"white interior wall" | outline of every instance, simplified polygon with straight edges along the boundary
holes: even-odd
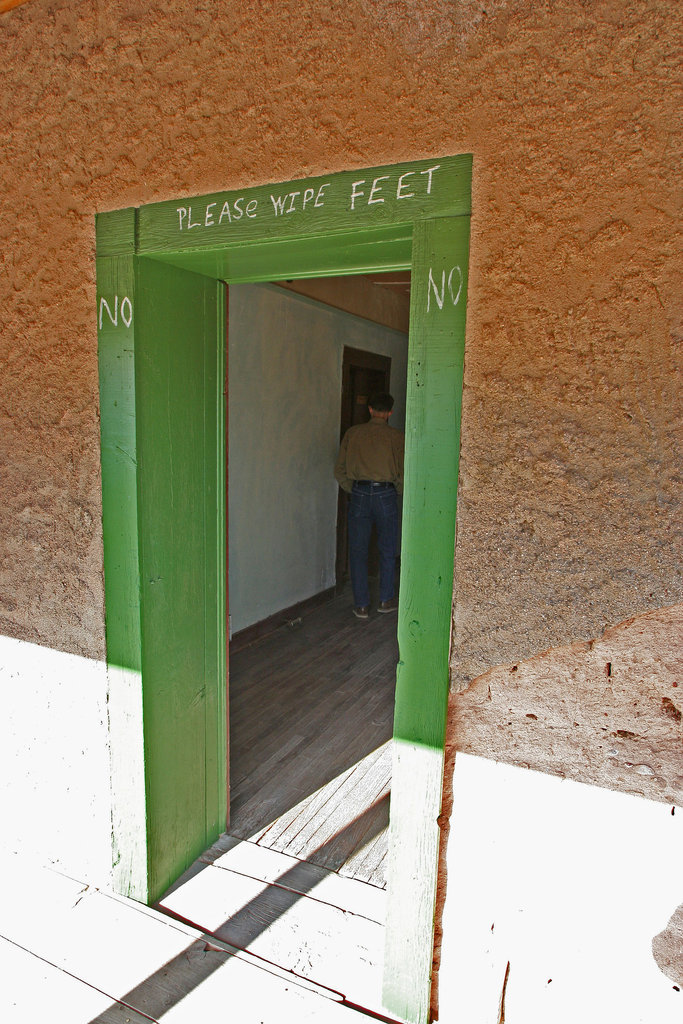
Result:
[[[229,318],[229,590],[231,628],[233,633],[335,585],[337,490],[333,469],[339,445],[342,358],[344,345],[391,356],[391,388],[397,402],[391,424],[404,429],[408,336],[272,285],[239,285],[230,287]]]

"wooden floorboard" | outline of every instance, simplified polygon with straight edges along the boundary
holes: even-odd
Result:
[[[392,733],[396,659],[396,617],[372,613],[368,621],[357,620],[351,613],[351,598],[347,592],[308,613],[295,627],[284,627],[230,657],[231,801],[230,834],[332,869],[375,885],[387,885],[381,866],[386,854],[390,769],[389,741]]]
[[[27,866],[20,857],[7,857],[0,866],[4,882],[0,926],[0,1021],[16,1024],[145,1024],[199,1024],[204,1021],[233,1020],[243,1024],[358,1024],[368,1018],[343,1004],[341,994],[251,953],[240,950],[196,928],[127,899],[92,888],[45,868]],[[342,912],[319,902],[321,919]],[[246,926],[249,917],[237,914],[235,931]],[[210,869],[220,878],[231,874],[227,870]],[[367,919],[369,934],[381,926]]]
[[[2,967],[2,983],[0,987],[0,1020],[9,1024],[37,1024],[49,1021],[62,1021],[71,1024],[88,1024],[95,1019],[100,1024],[149,1024],[150,1018],[115,1000],[88,984],[30,952],[0,937],[0,963]]]
[[[224,836],[201,860],[217,867],[254,878],[270,884],[278,884],[302,895],[308,895],[339,909],[365,917],[379,924],[384,924],[386,909],[386,893],[379,887],[371,886],[352,878],[341,877],[338,873],[259,845]]]
[[[230,944],[291,972],[294,976],[314,982],[336,992],[353,1003],[373,1009],[381,1007],[381,971],[383,952],[384,927],[366,917],[343,910],[310,894],[302,894],[284,884],[268,884],[249,876],[212,864],[161,901],[160,906]],[[286,883],[286,872],[279,878]]]

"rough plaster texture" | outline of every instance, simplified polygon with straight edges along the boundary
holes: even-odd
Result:
[[[492,666],[597,633],[628,616],[681,598],[676,566],[674,432],[679,422],[676,345],[680,340],[675,189],[679,158],[678,36],[668,2],[532,3],[424,2],[199,4],[61,3],[37,0],[2,16],[0,124],[4,135],[0,229],[3,366],[1,407],[4,469],[2,627],[7,633],[99,658],[103,651],[93,260],[93,213],[176,196],[450,152],[474,152],[474,204],[455,612],[454,684],[460,686]]]
[[[683,988],[683,903],[673,913],[666,927],[653,938],[652,945],[653,955],[662,972],[679,986]]]
[[[444,1024],[578,1024],[680,1024],[683,994],[676,980],[680,966],[680,891],[677,868],[683,843],[683,814],[673,815],[665,804],[460,753],[456,762],[454,785],[457,826],[449,843],[448,866],[451,879],[444,914],[444,939],[437,1019]]]
[[[477,678],[468,689],[451,696],[450,732],[447,756],[447,777],[457,750],[491,756],[509,763],[683,806],[683,605],[679,604],[630,619],[607,631],[597,640],[551,650],[524,662],[497,667]]]
[[[670,0],[511,0],[329,1],[155,3],[36,0],[0,17],[0,136],[0,300],[1,632],[99,660],[104,652],[94,266],[94,213],[169,198],[456,152],[474,153],[473,213],[454,608],[453,685],[457,690],[493,672],[488,756],[532,761],[519,747],[525,728],[547,770],[590,759],[587,771],[598,783],[663,793],[675,781],[639,740],[617,736],[605,751],[597,706],[607,690],[597,664],[579,673],[589,712],[573,727],[564,695],[573,651],[623,622],[681,602],[680,427],[681,295],[677,185],[681,162],[680,33]],[[658,735],[664,721],[657,660],[663,631],[656,628],[642,679],[629,675],[642,716],[636,725],[608,707],[609,730]],[[468,718],[472,745],[482,739],[475,713]],[[450,744],[462,734],[451,702]],[[509,689],[509,666],[528,662],[519,677]],[[651,765],[656,775],[640,775],[626,763]]]
[[[0,635],[0,692],[2,696],[2,741],[0,745],[0,852],[19,852],[93,884],[108,884],[111,874],[111,809],[107,736],[106,669],[105,664]]]

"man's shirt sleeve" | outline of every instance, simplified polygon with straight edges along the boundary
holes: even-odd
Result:
[[[346,465],[346,457],[348,445],[348,430],[342,441],[338,457],[335,466],[334,475],[340,487],[346,491],[351,493],[353,486],[353,480],[348,477]]]

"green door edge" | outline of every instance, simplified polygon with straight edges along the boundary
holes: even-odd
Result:
[[[415,1024],[428,1021],[446,716],[467,287],[472,157],[462,155],[357,171],[99,214],[97,218],[97,272],[107,659],[110,673],[109,713],[112,777],[114,885],[127,894],[148,903],[165,887],[151,865],[147,829],[154,812],[145,785],[142,652],[145,641],[141,624],[140,550],[144,542],[138,503],[142,469],[138,466],[134,331],[138,315],[151,296],[135,291],[136,266],[140,260],[151,260],[227,283],[412,269],[406,428],[406,471],[391,813],[389,891],[384,983],[385,1009]],[[224,551],[214,544],[217,612],[225,605]],[[223,651],[215,651],[214,671],[225,686]],[[225,743],[225,718],[217,708],[218,749]],[[219,537],[226,510],[218,504],[214,534]],[[207,406],[222,406],[222,393],[204,396]],[[211,642],[224,645],[224,630],[217,630]],[[226,816],[218,808],[217,834]],[[225,345],[220,329],[216,344]]]

